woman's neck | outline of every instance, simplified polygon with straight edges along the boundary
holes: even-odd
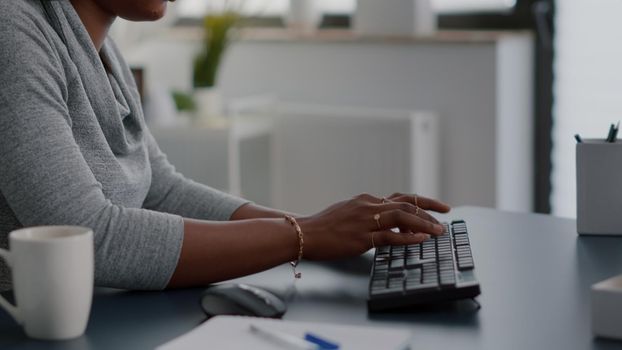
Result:
[[[99,6],[95,0],[69,0],[78,14],[90,37],[97,51],[99,52],[105,40],[109,30],[116,17],[116,16]]]

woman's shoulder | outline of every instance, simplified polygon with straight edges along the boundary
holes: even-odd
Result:
[[[58,45],[54,42],[57,35],[48,20],[44,11],[41,1],[50,1],[48,0],[0,0],[0,47],[4,48],[0,52],[0,57],[4,63],[24,64],[34,59],[36,55],[44,55],[47,60],[58,58],[57,49]]]
[[[0,23],[5,24],[3,25],[10,24],[23,23],[34,24],[45,20],[44,10],[41,4],[41,0],[2,0],[0,3]]]
[[[3,44],[16,43],[28,44],[22,41],[26,39],[34,40],[45,39],[47,33],[48,35],[52,29],[47,19],[40,0],[0,0],[0,40]]]
[[[48,0],[0,0],[0,52],[0,86],[3,90],[0,95],[6,95],[23,93],[23,86],[15,82],[33,81],[38,83],[28,89],[46,89],[40,82],[45,79],[64,89],[66,83],[65,72],[59,53],[62,42],[48,21],[40,1],[50,1]]]

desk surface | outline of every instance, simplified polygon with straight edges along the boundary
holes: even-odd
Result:
[[[593,339],[590,329],[589,292],[591,284],[622,272],[622,238],[576,236],[575,221],[542,215],[509,213],[487,209],[466,207],[455,209],[450,218],[465,218],[469,227],[477,273],[483,293],[478,299],[483,308],[475,312],[471,304],[465,302],[452,309],[423,311],[399,314],[368,315],[365,306],[368,277],[368,259],[360,259],[358,263],[350,262],[351,272],[331,266],[302,263],[303,278],[296,285],[296,292],[285,318],[293,320],[320,321],[350,324],[380,325],[409,328],[413,331],[413,349],[449,348],[476,349],[622,349],[622,342]],[[62,342],[40,342],[27,339],[19,327],[4,312],[0,313],[0,349],[150,349],[190,330],[205,319],[198,305],[201,288],[162,292],[128,292],[102,289],[96,292],[89,325],[85,335],[75,340]],[[241,280],[283,292],[292,284],[291,270],[285,265]]]

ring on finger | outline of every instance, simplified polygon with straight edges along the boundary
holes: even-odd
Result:
[[[374,215],[373,218],[375,221],[379,230],[381,230],[381,227],[379,219],[380,219],[380,214],[378,213]]]
[[[414,195],[414,199],[415,211],[415,215],[418,215],[420,210],[419,206],[418,205],[418,197],[415,193]]]

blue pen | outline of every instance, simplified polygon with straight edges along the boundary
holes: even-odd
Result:
[[[318,347],[322,350],[336,350],[340,348],[338,343],[333,342],[328,340],[315,334],[310,333],[306,333],[304,339],[307,341],[318,345]]]

